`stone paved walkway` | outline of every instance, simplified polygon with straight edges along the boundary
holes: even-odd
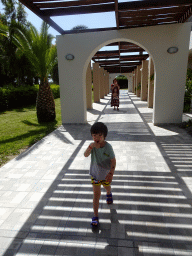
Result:
[[[88,111],[88,125],[65,125],[56,130],[42,140],[2,167],[0,171],[0,256],[15,255],[19,256],[56,255],[100,256],[105,255],[132,256],[142,255],[146,256],[173,255],[192,255],[192,138],[184,130],[174,126],[157,127],[152,125],[152,109],[147,109],[147,102],[142,102],[135,95],[124,90],[120,95],[120,112],[114,111],[110,106],[110,94],[95,105],[93,110]],[[114,200],[114,205],[107,205],[105,201],[105,194],[103,190],[100,202],[100,228],[93,230],[90,225],[90,221],[93,215],[92,210],[92,189],[88,173],[89,169],[90,159],[83,156],[84,151],[91,141],[90,126],[96,121],[101,121],[107,124],[109,131],[107,139],[112,145],[116,155],[117,165],[112,185]]]

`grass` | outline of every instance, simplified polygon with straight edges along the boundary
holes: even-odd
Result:
[[[12,158],[19,154],[24,150],[32,145],[54,130],[62,124],[61,115],[61,109],[60,98],[57,99],[55,99],[56,113],[56,121],[52,122],[40,124],[38,123],[36,113],[36,109],[35,105],[29,107],[18,109],[14,109],[10,111],[5,111],[0,113],[0,122],[1,126],[0,133],[0,167],[7,162]]]

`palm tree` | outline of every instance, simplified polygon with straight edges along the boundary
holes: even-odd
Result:
[[[55,111],[55,104],[53,95],[48,82],[48,77],[57,59],[57,55],[56,46],[51,44],[54,37],[48,33],[48,26],[44,21],[42,24],[40,34],[32,24],[29,29],[19,23],[14,23],[14,33],[12,33],[12,41],[17,47],[17,54],[20,55],[24,54],[28,59],[36,71],[37,75],[40,79],[39,89],[37,97],[36,105],[37,111],[37,118],[39,123],[43,122],[47,122],[54,121],[56,116]],[[9,29],[7,25],[0,24],[0,34],[4,36],[9,37]]]

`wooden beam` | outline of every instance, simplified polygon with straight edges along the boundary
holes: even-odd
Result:
[[[131,18],[138,17],[145,17],[149,15],[172,15],[177,15],[177,13],[182,13],[186,11],[189,7],[190,6],[182,6],[180,7],[163,8],[153,9],[141,10],[143,9],[129,10],[119,11],[119,18],[124,17],[133,17]]]
[[[108,3],[110,4],[100,5],[92,5],[84,6],[74,7],[62,8],[48,9],[43,9],[44,15],[51,16],[64,16],[69,15],[86,14],[94,13],[109,12],[114,11],[114,3]]]
[[[143,9],[156,7],[159,8],[173,6],[180,6],[191,5],[191,0],[154,0],[156,1],[148,0],[145,0],[141,1],[135,1],[119,3],[119,11],[121,10],[140,9],[138,8]]]
[[[130,55],[129,57],[125,56],[121,56],[120,58],[121,60],[125,60],[129,61],[130,60],[144,60],[148,58],[149,56],[149,54],[145,54],[141,55]]]
[[[120,63],[118,60],[110,60],[112,61],[108,60],[110,61],[94,61],[100,64],[98,65],[105,65],[103,66],[114,65],[122,65],[126,66],[127,64],[127,66],[140,65],[141,63],[140,59],[139,61],[135,61],[131,62],[130,61],[124,62],[121,61]]]
[[[118,10],[118,0],[114,0],[115,4],[115,10],[116,24],[118,30],[119,28],[119,23]]]
[[[133,65],[129,64],[131,65],[125,64],[120,64],[122,63],[118,64],[108,65],[100,64],[100,63],[98,64],[102,67],[110,68],[111,67],[120,67],[118,66],[123,67],[136,67],[140,64],[136,65]]]
[[[179,21],[175,20],[171,19],[172,20],[168,19],[159,19],[155,20],[145,19],[144,20],[130,21],[123,21],[125,22],[120,21],[120,26],[135,26],[133,25],[137,26],[146,25],[144,26],[151,25],[149,26],[153,25],[156,25],[166,23],[171,23],[169,22],[175,23],[173,22],[177,23]]]
[[[120,59],[122,61],[137,61],[146,60],[149,56],[149,54],[145,54],[141,55],[135,55],[125,56],[121,56],[117,55],[116,57],[113,56],[109,57],[104,57],[106,56],[98,58],[96,57],[92,57],[92,59],[93,61],[103,63],[109,61],[109,60],[111,61],[118,61]],[[114,59],[116,60],[110,60],[110,59]],[[101,60],[96,60],[99,59]],[[116,58],[118,59],[116,59],[114,58]]]
[[[183,23],[189,19],[192,14],[192,5],[191,5],[186,12],[179,17],[179,23]]]
[[[103,4],[114,2],[110,0],[96,0],[76,1],[58,2],[58,0],[48,0],[50,1],[40,0],[41,1],[35,0],[37,1],[33,1],[34,4],[40,8],[47,8],[64,7],[72,7],[76,6],[77,7],[82,6],[86,6],[91,5],[98,4],[105,5]]]
[[[99,29],[95,28],[97,29],[92,29],[78,30],[65,30],[65,34],[75,34],[80,33],[95,32],[104,31],[117,30],[117,28],[116,27],[113,27],[109,28],[97,28]]]
[[[62,28],[55,23],[50,17],[45,17],[43,14],[38,8],[34,6],[31,0],[18,0],[34,13],[48,24],[61,34],[64,34],[65,32]]]
[[[133,69],[135,68],[123,68],[120,72],[120,68],[115,68],[111,69],[105,68],[105,70],[106,70],[110,73],[130,73],[135,70]]]

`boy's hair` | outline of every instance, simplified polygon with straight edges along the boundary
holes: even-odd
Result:
[[[103,123],[101,122],[97,122],[91,126],[91,134],[96,134],[100,133],[104,135],[104,138],[107,136],[108,130],[107,126]]]

